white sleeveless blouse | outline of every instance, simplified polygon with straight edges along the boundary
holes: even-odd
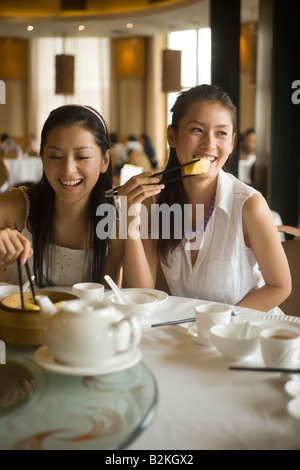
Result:
[[[219,174],[216,194],[215,207],[200,242],[200,247],[196,261],[192,267],[188,240],[184,238],[168,259],[168,265],[160,263],[172,295],[197,298],[204,300],[221,302],[233,305],[237,304],[249,293],[265,284],[257,263],[253,250],[245,245],[242,228],[242,208],[246,200],[258,191],[243,183],[233,176],[221,170]]]

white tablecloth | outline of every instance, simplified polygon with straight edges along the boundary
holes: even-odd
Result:
[[[236,371],[229,370],[229,366],[235,364],[224,359],[217,349],[201,346],[193,341],[191,337],[177,332],[185,330],[180,326],[172,327],[149,328],[149,323],[146,327],[140,347],[143,361],[155,376],[158,386],[159,400],[156,415],[146,430],[126,450],[214,450],[228,449],[232,450],[255,449],[300,449],[300,421],[288,414],[286,406],[291,397],[284,391],[284,382],[291,378],[275,373]],[[151,324],[169,319],[194,317],[194,306],[202,302],[197,300],[172,297],[167,301],[160,304],[151,319]],[[260,350],[255,355],[242,362],[243,365],[263,365]],[[258,318],[264,314],[251,310],[241,309],[249,317]]]
[[[30,182],[34,182],[40,179],[43,169],[42,162],[41,158],[37,157],[24,157],[16,159],[6,159],[6,163],[9,171],[9,181],[12,187],[23,183]]]
[[[216,348],[198,345],[187,333],[187,329],[179,326],[151,328],[151,324],[171,320],[194,317],[194,307],[203,301],[176,297],[169,297],[167,301],[158,304],[153,315],[143,323],[143,336],[139,347],[142,353],[142,360],[155,376],[158,388],[158,405],[154,419],[126,450],[174,450],[281,450],[300,449],[300,421],[290,415],[287,410],[287,404],[292,398],[285,392],[284,383],[292,377],[283,374],[266,372],[234,371],[229,370],[230,365],[263,366],[260,350],[242,362],[236,363],[226,360]],[[264,321],[268,316],[261,312],[243,308],[234,307],[236,313],[241,312],[232,321],[242,321],[246,318],[255,321]],[[288,321],[294,317],[269,316],[272,321],[277,318]],[[45,289],[53,290],[72,291],[67,287],[53,287]],[[296,326],[300,328],[298,317]]]

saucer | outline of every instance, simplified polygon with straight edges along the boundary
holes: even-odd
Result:
[[[134,288],[125,288],[121,290],[123,294],[137,292],[145,294],[150,294],[154,295],[157,299],[157,304],[164,302],[168,299],[168,295],[166,292],[154,289]],[[110,300],[111,297],[115,295],[111,290],[109,290],[104,293],[104,300]]]
[[[273,315],[269,315],[265,314],[267,315],[261,315],[256,317],[252,322],[255,325],[261,328],[261,329],[276,328],[285,328],[289,326],[289,325],[292,326],[292,329],[298,328],[299,330],[300,326],[300,318],[286,315],[287,316]]]
[[[125,370],[134,366],[141,360],[141,351],[137,348],[127,352],[122,353],[103,364],[91,366],[83,366],[79,367],[62,364],[56,361],[45,345],[35,351],[33,358],[36,364],[37,364],[44,369],[49,371],[61,374],[81,376],[88,376],[105,375],[114,373]]]
[[[299,419],[300,419],[300,396],[297,396],[297,397],[293,399],[288,403],[287,408],[288,411],[294,418]]]
[[[192,336],[193,340],[194,341],[198,344],[208,347],[214,347],[214,345],[211,339],[212,338],[207,338],[199,336],[197,332],[197,327],[195,323],[194,323],[190,325],[188,331],[190,336]]]

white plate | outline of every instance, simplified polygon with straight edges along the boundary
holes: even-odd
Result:
[[[287,382],[286,382],[284,387],[286,392],[291,396],[294,397],[298,397],[296,396],[300,395],[300,380],[296,379],[294,380],[290,380]]]
[[[41,367],[49,371],[68,375],[91,376],[112,374],[117,372],[122,371],[134,366],[141,360],[141,351],[137,348],[128,352],[119,354],[118,356],[103,364],[86,367],[75,367],[61,364],[57,362],[49,351],[45,346],[43,346],[36,350],[33,357],[35,362]]]
[[[257,316],[251,323],[263,329],[278,327],[285,327],[289,325],[293,328],[295,327],[299,329],[300,329],[300,317],[289,316],[285,316],[269,315],[265,315]]]
[[[167,300],[169,296],[166,292],[154,289],[134,288],[125,288],[120,290],[125,294],[127,293],[131,293],[136,292],[155,295],[157,299],[157,304],[161,303]],[[104,300],[108,300],[114,295],[116,295],[110,290],[109,290],[104,293]]]
[[[297,396],[297,397],[293,399],[288,403],[287,408],[289,413],[294,417],[298,419],[300,419],[300,396]]]

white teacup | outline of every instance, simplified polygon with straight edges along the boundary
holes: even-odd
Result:
[[[84,283],[79,283],[75,284],[72,286],[72,290],[73,294],[80,298],[88,300],[102,301],[103,300],[104,292],[104,285],[97,283],[91,282],[88,282]]]
[[[210,338],[210,328],[217,324],[223,324],[230,323],[231,319],[231,313],[232,309],[230,305],[212,302],[206,304],[202,304],[195,307],[195,315],[197,332],[199,337],[206,338]]]
[[[282,328],[272,328],[263,330],[260,334],[260,338],[261,350],[264,362],[267,367],[292,367],[300,364],[300,330],[289,328]]]

